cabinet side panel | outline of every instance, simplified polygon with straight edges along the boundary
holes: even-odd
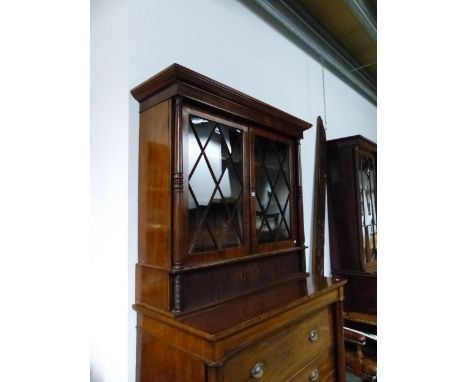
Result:
[[[168,100],[142,112],[140,116],[140,142],[139,173],[139,263],[164,267],[169,266],[170,214],[171,209],[170,190],[170,141],[171,101]]]
[[[329,216],[330,256],[332,271],[347,270],[357,271],[361,269],[360,256],[358,238],[359,232],[356,226],[357,219],[355,187],[354,158],[352,147],[341,148],[329,144],[327,148],[327,183],[328,191],[327,195]]]
[[[336,275],[347,279],[348,281],[344,288],[345,292],[344,309],[347,312],[360,312],[373,315],[377,314],[377,274],[350,274],[337,272]]]
[[[336,382],[346,382],[345,359],[344,339],[343,318],[343,304],[341,299],[333,305],[334,309],[335,337],[335,366]]]
[[[139,330],[138,332],[139,342],[139,357],[137,366],[139,379],[138,382],[155,382],[159,381],[170,382],[205,381],[205,366],[202,360],[196,359],[192,357],[187,353],[171,346]]]
[[[167,272],[162,271],[156,268],[146,266],[141,264],[137,264],[136,269],[136,303],[142,303],[154,307],[167,310],[170,310],[170,291],[169,287],[170,283],[170,278]]]

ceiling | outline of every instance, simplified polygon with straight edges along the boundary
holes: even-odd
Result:
[[[319,58],[325,66],[373,103],[377,104],[377,0],[255,0],[262,12],[266,12],[270,18],[283,27],[303,45],[307,47],[314,56]]]

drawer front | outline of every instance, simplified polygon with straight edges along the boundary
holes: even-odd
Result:
[[[298,374],[287,380],[287,382],[335,382],[334,363],[334,353],[331,351],[327,351],[322,354],[300,371]]]
[[[229,357],[225,364],[220,368],[221,380],[236,382],[262,380],[271,382],[278,381],[283,382],[322,353],[329,349],[332,343],[331,322],[331,316],[328,309],[324,309],[288,327],[282,329]]]

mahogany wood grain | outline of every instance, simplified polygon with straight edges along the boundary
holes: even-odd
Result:
[[[377,273],[370,273],[372,274],[363,273],[343,272],[335,271],[333,275],[348,279],[348,283],[345,287],[345,295],[347,296],[344,302],[344,309],[347,313],[352,311],[377,316]]]
[[[171,101],[169,100],[141,113],[140,118],[139,176],[139,263],[167,267],[170,263],[169,250],[171,221],[170,212],[171,194],[170,175],[170,137]]]
[[[166,272],[160,270],[160,269],[143,264],[136,264],[136,295],[135,300],[137,304],[144,304],[155,307],[160,309],[171,310],[171,306],[170,275]]]
[[[335,303],[333,308],[334,310],[334,324],[335,342],[336,346],[335,351],[335,370],[336,376],[338,381],[346,381],[345,360],[344,335],[343,318],[343,306],[342,299],[341,299]]]
[[[320,115],[317,119],[315,155],[315,164],[313,198],[313,228],[312,226],[313,237],[312,252],[311,250],[313,274],[317,275],[324,275],[324,246],[325,238],[324,234],[325,222],[326,185],[327,157],[326,133]]]
[[[258,356],[266,361],[265,381],[303,380],[310,367],[319,367],[323,380],[345,381],[341,363],[343,357],[341,304],[345,281],[336,278],[312,277],[306,273],[303,222],[300,139],[310,124],[202,75],[175,64],[134,89],[132,93],[140,103],[139,256],[136,270],[137,352],[137,382],[172,381],[189,381],[214,382],[251,380],[250,373]],[[242,133],[242,151],[235,161],[235,171],[242,169],[243,198],[236,216],[242,216],[242,238],[238,241],[236,235],[229,236],[228,245],[239,244],[231,247],[217,243],[214,235],[225,234],[228,223],[217,216],[222,202],[228,217],[232,219],[232,200],[227,203],[218,187],[221,181],[208,163],[207,167],[220,196],[213,205],[214,192],[202,208],[196,203],[199,221],[189,214],[189,145],[191,137],[190,114],[236,129]],[[256,236],[256,181],[255,152],[256,136],[279,143],[264,145],[281,153],[277,158],[285,158],[283,152],[288,152],[288,168],[282,179],[289,179],[290,207],[290,238],[280,241],[261,242]],[[217,248],[208,250],[209,246],[192,244],[195,220],[201,228],[205,219],[211,219],[199,234],[202,239],[210,236]],[[223,135],[217,142],[225,147],[214,158],[221,161],[224,170],[233,163],[232,151]],[[310,342],[309,335],[313,328],[321,333],[316,341]],[[207,217],[212,205],[215,216]]]
[[[187,352],[176,348],[155,338],[140,330],[139,329],[138,334],[141,347],[139,365],[140,363],[139,381],[144,382],[175,381],[173,382],[205,381],[205,369],[203,361],[190,356]],[[178,368],[173,366],[178,364]]]
[[[337,341],[339,337],[336,333],[336,327],[342,327],[336,312],[336,304],[342,296],[343,281],[336,282],[327,279],[328,287],[316,290],[324,283],[320,280],[309,279],[307,283],[309,288],[302,289],[298,295],[276,300],[265,296],[269,293],[271,297],[273,291],[267,290],[263,293],[257,293],[248,298],[230,302],[226,307],[218,307],[186,317],[172,318],[141,306],[135,306],[138,312],[138,326],[141,331],[156,338],[161,341],[187,353],[193,358],[201,360],[215,370],[210,370],[208,374],[215,376],[220,380],[224,380],[223,368],[233,356],[244,353],[253,354],[248,349],[260,341],[267,341],[271,336],[286,337],[285,342],[296,340],[296,345],[290,344],[292,352],[304,353],[303,357],[312,360],[317,353],[311,348],[310,354],[303,351],[307,341],[302,342],[307,332],[306,328],[317,326],[323,335],[324,342],[318,342],[319,350],[332,344],[334,349],[340,346]],[[250,306],[243,309],[237,309],[241,303],[250,302]],[[294,375],[295,368],[289,369],[285,366],[288,375]],[[234,310],[241,311],[242,315],[232,316]],[[274,343],[267,342],[271,348],[278,350]],[[297,334],[289,337],[290,329]],[[345,378],[337,377],[337,381],[344,382]],[[268,306],[263,305],[268,301],[272,303]],[[269,354],[273,354],[273,350],[266,350]],[[298,345],[301,351],[294,347]],[[286,288],[290,293],[291,289]]]
[[[221,370],[221,379],[226,382],[239,382],[251,380],[251,371],[254,365],[261,362],[265,365],[263,379],[270,381],[277,381],[281,382],[291,375],[291,370],[296,370],[304,366],[319,354],[328,349],[332,345],[329,312],[325,309],[297,323],[269,335],[264,339],[245,349],[240,349],[226,361]],[[318,340],[311,342],[309,338],[310,330],[318,330]]]
[[[178,96],[174,98],[173,107],[173,117],[174,123],[172,137],[172,145],[171,149],[172,159],[172,185],[171,189],[172,195],[172,232],[185,232],[184,206],[185,200],[185,195],[187,192],[187,182],[184,181],[184,148],[186,151],[186,146],[187,142],[183,140],[182,103],[182,97]],[[176,269],[183,268],[183,260],[185,256],[185,248],[184,244],[185,240],[181,240],[180,235],[172,235],[172,259],[171,264]]]
[[[346,342],[350,342],[362,346],[366,344],[366,336],[360,333],[352,331],[346,328],[344,328],[344,337]]]
[[[335,367],[335,363],[333,357],[333,348],[324,352],[318,356],[311,362],[303,368],[294,376],[290,379],[285,380],[285,382],[311,382],[311,374],[316,368],[319,372],[317,382],[335,382],[337,379],[334,371]]]
[[[302,174],[301,167],[301,149],[300,140],[296,140],[294,147],[294,175],[293,173],[294,179],[293,184],[296,185],[294,193],[297,199],[297,220],[296,225],[297,229],[297,233],[296,235],[297,239],[296,245],[300,245],[303,246],[305,242],[304,223],[303,200]],[[306,272],[306,267],[305,250],[301,258],[301,268],[303,272]]]
[[[219,301],[230,296],[235,296],[245,291],[250,291],[256,288],[260,288],[268,285],[272,286],[283,280],[293,277],[304,275],[301,271],[299,261],[300,257],[297,252],[289,252],[278,256],[264,258],[260,257],[254,260],[240,263],[238,262],[220,267],[213,267],[191,272],[187,272],[183,274],[183,282],[185,286],[184,304],[184,310],[188,310],[199,305],[208,304],[215,301]]]

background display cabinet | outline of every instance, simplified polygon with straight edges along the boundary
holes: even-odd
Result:
[[[342,320],[343,280],[312,277],[306,272],[300,169],[300,139],[310,124],[179,65],[174,64],[131,91],[140,104],[139,182],[139,253],[136,268],[136,302],[133,308],[138,312],[137,381],[248,381],[258,379],[269,381],[345,381]]]
[[[361,136],[354,136],[327,141],[327,174],[330,250],[331,266],[333,275],[348,278],[346,289],[345,311],[348,318],[376,324],[377,306],[377,145]]]

